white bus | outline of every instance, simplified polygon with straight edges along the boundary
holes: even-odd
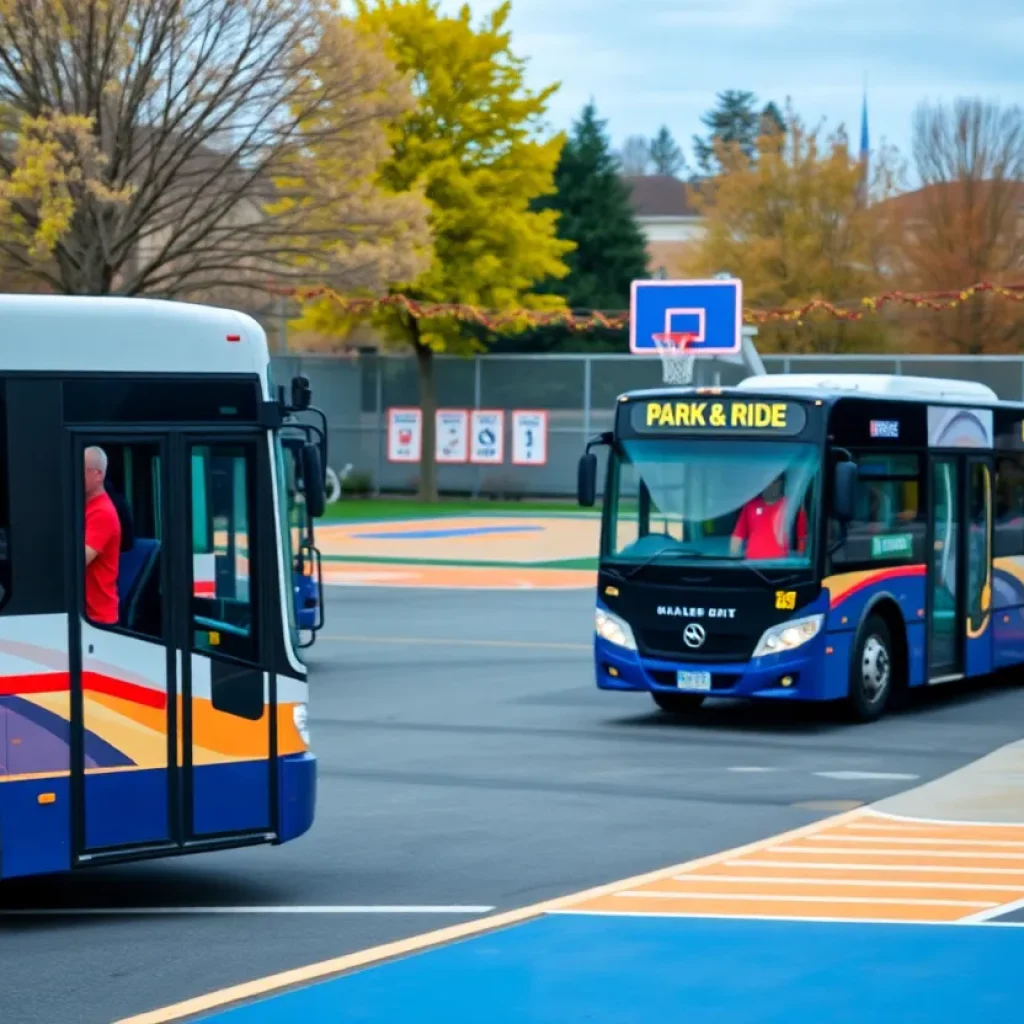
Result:
[[[306,441],[292,446],[309,520],[323,512],[324,436],[298,422],[311,397],[304,378],[292,380],[289,399],[272,380],[266,334],[252,318],[230,310],[144,299],[0,295],[0,878],[61,871],[93,864],[289,840],[308,831],[315,813],[316,765],[306,728],[307,684],[296,617],[286,457],[282,438],[305,432]],[[117,562],[117,621],[92,622],[86,613],[85,452],[99,447],[106,456],[106,488],[119,513],[123,538]]]

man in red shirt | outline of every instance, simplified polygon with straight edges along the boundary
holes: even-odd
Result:
[[[107,467],[107,457],[103,449],[94,446],[85,449],[84,457],[85,489],[85,610],[87,619],[98,624],[115,625],[119,618],[119,598],[117,584],[121,538],[121,528],[116,509],[104,486]]]
[[[742,508],[730,541],[730,555],[738,556],[746,543],[744,554],[747,559],[762,560],[787,557],[791,553],[787,501],[783,496],[783,479],[781,475],[766,487],[759,496],[752,499]],[[806,514],[801,506],[796,514],[797,551],[801,553],[806,550],[807,528]]]

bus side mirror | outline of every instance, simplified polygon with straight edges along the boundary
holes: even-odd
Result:
[[[578,504],[582,507],[593,507],[596,501],[597,458],[593,453],[588,452],[581,456],[578,465],[577,496]]]
[[[854,518],[855,498],[858,479],[858,469],[856,463],[849,461],[844,461],[836,464],[834,470],[833,495],[833,516],[840,524],[847,524]]]
[[[307,378],[303,376],[295,376],[291,382],[291,398],[290,405],[293,410],[298,411],[303,411],[309,408],[311,401],[311,387]]]
[[[324,473],[321,463],[319,446],[313,443],[306,443],[302,446],[301,455],[302,479],[306,505],[309,516],[313,519],[321,517],[325,513],[326,501],[324,478]]]

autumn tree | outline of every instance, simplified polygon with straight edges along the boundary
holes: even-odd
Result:
[[[422,273],[395,285],[392,290],[420,302],[469,304],[494,310],[561,307],[561,297],[533,292],[533,283],[566,274],[563,258],[573,245],[556,237],[557,212],[535,209],[532,201],[554,189],[553,174],[564,139],[544,133],[543,119],[554,85],[535,93],[524,86],[525,61],[511,51],[507,22],[511,5],[503,2],[475,29],[466,5],[453,17],[441,15],[437,0],[357,0],[358,22],[367,35],[380,35],[394,64],[411,79],[417,107],[391,124],[389,136],[394,156],[381,168],[380,183],[393,194],[421,188],[428,202],[432,242],[430,266]],[[480,349],[482,341],[450,318],[420,319],[400,309],[387,308],[374,318],[386,343],[413,353],[417,361],[423,428],[420,493],[427,500],[436,500],[434,353],[469,354]],[[302,323],[320,331],[343,335],[351,326],[343,308],[327,300],[306,305]]]
[[[0,0],[0,261],[52,290],[65,293],[193,297],[217,288],[265,288],[266,280],[316,276],[342,287],[380,285],[407,263],[405,235],[417,219],[414,197],[390,195],[366,183],[387,151],[379,124],[408,108],[409,92],[379,48],[332,15],[329,0]],[[331,175],[308,158],[313,147],[330,154]],[[325,62],[337,70],[328,83],[314,73]],[[309,201],[318,211],[318,224],[308,222]]]
[[[744,145],[716,143],[715,158],[723,172],[699,190],[696,198],[706,220],[706,232],[688,254],[686,271],[695,277],[726,271],[743,280],[745,303],[767,307],[796,307],[815,297],[835,302],[870,295],[878,279],[877,269],[881,248],[880,230],[871,210],[858,202],[861,165],[850,153],[847,137],[841,129],[824,138],[820,129],[807,129],[795,114],[788,112],[784,136],[760,135],[753,162]],[[863,330],[829,320],[812,322],[775,340],[826,352],[863,342]],[[773,330],[762,328],[762,340],[772,341]]]
[[[892,245],[889,256],[896,275],[904,286],[925,291],[956,289],[983,281],[999,283],[1017,282],[1024,273],[1024,110],[1018,106],[1005,107],[972,99],[959,99],[950,106],[922,104],[915,112],[912,134],[912,160],[921,187],[889,202],[884,211],[890,222]],[[1024,324],[1014,311],[982,294],[951,311],[918,317],[920,340],[968,353],[1024,347]]]

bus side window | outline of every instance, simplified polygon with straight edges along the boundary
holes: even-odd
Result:
[[[920,463],[917,455],[883,455],[871,453],[861,453],[856,456],[860,473],[855,500],[855,518],[849,525],[844,543],[832,556],[833,566],[907,562],[924,560],[926,532],[925,511],[919,504],[919,485]],[[831,523],[831,535],[835,540],[839,537],[837,524]]]
[[[251,546],[255,448],[240,444],[199,445],[191,448],[192,577],[193,647],[199,653],[217,653],[248,662],[257,661],[257,652],[252,565],[249,557]]]
[[[996,463],[995,501],[993,531],[993,557],[1024,556],[1024,469],[1021,458],[1017,456],[1000,456]]]
[[[116,584],[118,603],[118,619],[116,624],[106,623],[107,628],[156,639],[163,637],[162,533],[160,480],[161,464],[159,445],[151,443],[124,443],[99,439],[90,440],[89,445],[101,448],[108,458],[103,489],[116,511],[121,533],[117,562]]]
[[[0,609],[6,603],[10,595],[11,567],[9,545],[9,507],[8,503],[9,473],[9,462],[7,448],[7,416],[4,385],[0,382]]]

